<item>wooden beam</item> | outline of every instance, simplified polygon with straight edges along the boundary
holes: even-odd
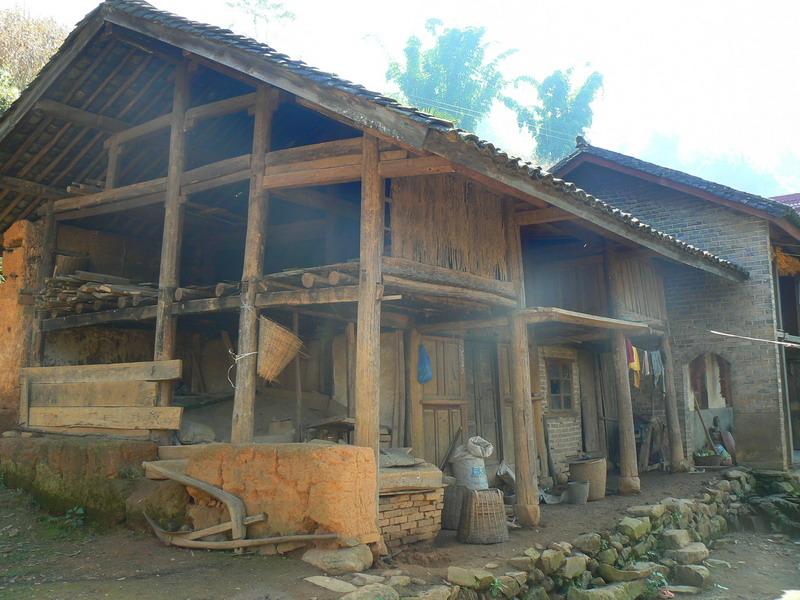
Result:
[[[176,430],[180,428],[181,416],[183,411],[183,407],[101,407],[43,406],[29,408],[29,427],[88,427],[106,429],[146,430]]]
[[[5,175],[0,176],[0,188],[2,188],[44,199],[60,199],[69,197],[70,195],[67,191],[24,179]]]
[[[260,85],[257,92],[253,138],[245,249],[240,300],[241,304],[239,324],[237,368],[231,431],[231,443],[249,443],[253,441],[256,385],[257,378],[258,328],[258,311],[256,307],[256,297],[259,279],[263,276],[264,254],[266,243],[265,237],[269,211],[269,195],[264,193],[265,159],[271,143],[272,121],[278,102],[276,90]]]
[[[105,310],[91,313],[86,313],[46,319],[42,319],[42,331],[45,332],[111,323],[129,321],[133,322],[153,319],[156,315],[156,305],[151,305],[120,309]]]
[[[450,321],[426,324],[419,324],[418,328],[420,332],[427,335],[431,335],[447,333],[457,333],[485,329],[502,329],[504,330],[508,328],[508,320],[505,316],[496,318]]]
[[[188,109],[186,116],[186,130],[190,129],[195,126],[199,120],[218,117],[230,114],[244,111],[254,106],[256,102],[256,93],[254,92],[220,100]]]
[[[125,381],[156,381],[180,379],[182,371],[182,360],[177,360],[160,361],[69,366],[35,367],[22,369],[21,376],[25,378],[31,383],[46,384],[96,382]]]
[[[646,334],[650,332],[648,324],[607,317],[603,317],[555,307],[531,307],[521,311],[521,317],[529,324],[555,322],[572,324],[595,328],[624,331],[633,335],[638,334]]]
[[[255,303],[256,308],[262,308],[278,306],[290,306],[313,305],[349,302],[354,302],[358,300],[358,292],[359,286],[345,286],[311,289],[300,289],[296,290],[261,293],[256,296]]]
[[[129,128],[130,124],[120,120],[110,117],[91,112],[49,99],[42,99],[37,102],[35,108],[42,111],[49,116],[57,118],[87,128],[99,130],[108,133],[117,133]]]
[[[176,66],[176,78],[173,99],[173,110],[171,115],[170,148],[166,182],[166,193],[160,264],[158,299],[156,316],[154,360],[168,360],[174,358],[177,344],[176,319],[171,311],[175,289],[179,284],[179,272],[183,232],[184,210],[180,193],[181,175],[184,167],[186,154],[186,137],[184,129],[185,114],[190,98],[190,75],[186,63]],[[170,382],[159,383],[159,406],[169,406],[172,401],[173,387]]]
[[[640,482],[638,470],[633,411],[630,384],[625,334],[619,330],[614,330],[612,334],[612,356],[617,396],[617,407],[619,442],[619,466],[620,476],[618,482],[619,494],[627,494],[640,493]]]
[[[518,225],[523,226],[548,223],[576,219],[575,216],[562,210],[562,209],[550,207],[541,209],[529,210],[517,213],[515,217]]]
[[[404,258],[383,256],[382,261],[382,273],[399,277],[432,283],[448,285],[492,293],[511,299],[517,299],[514,283],[510,281],[501,281],[468,273],[422,263]]]
[[[115,188],[94,194],[79,196],[57,200],[54,205],[54,212],[59,213],[93,207],[105,204],[111,204],[120,201],[165,192],[167,179],[163,177]]]
[[[518,306],[516,301],[493,293],[443,284],[424,282],[386,274],[382,276],[384,285],[390,289],[411,294],[421,294],[431,297],[439,297],[445,299],[463,300],[509,308]]]
[[[382,158],[379,167],[379,173],[382,178],[393,178],[439,174],[454,173],[456,170],[454,166],[450,161],[438,156],[423,156],[425,157],[408,158],[389,160]]]
[[[114,144],[121,145],[142,137],[164,130],[170,127],[172,122],[172,113],[168,113],[137,125],[133,126],[112,136],[105,142],[105,146],[109,147]]]
[[[380,378],[380,309],[381,259],[384,243],[384,196],[382,180],[379,174],[379,154],[378,139],[364,134],[361,165],[362,196],[361,207],[362,214],[361,221],[357,325],[355,389],[355,445],[371,448],[374,452],[376,466],[379,460],[380,427],[379,418]]]

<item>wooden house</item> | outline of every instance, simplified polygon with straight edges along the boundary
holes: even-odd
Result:
[[[579,435],[574,452],[608,450],[599,424],[613,420],[622,492],[639,490],[626,338],[648,339],[663,351],[667,371],[672,369],[662,276],[664,263],[736,285],[748,275],[733,263],[697,249],[439,119],[289,58],[255,41],[160,11],[139,0],[108,0],[87,16],[0,122],[0,225],[5,230],[4,247],[16,273],[0,289],[8,335],[29,351],[19,379],[5,384],[3,400],[21,428],[50,432],[153,437],[169,445],[184,422],[183,434],[242,444],[307,437],[353,427],[352,443],[378,450],[380,445],[411,446],[416,454],[438,465],[456,438],[477,433],[496,443],[498,457],[515,466],[517,514],[525,524],[539,522],[537,476],[548,465],[545,450],[577,417]],[[257,377],[258,319],[261,314],[296,331],[305,345],[299,358],[271,385]],[[666,387],[672,465],[684,462],[673,387]],[[421,348],[431,359],[432,379],[422,384],[417,375]],[[601,381],[614,415],[597,413]],[[545,411],[554,430],[545,431]]]

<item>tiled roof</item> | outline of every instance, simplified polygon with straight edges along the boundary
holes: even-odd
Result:
[[[791,207],[796,211],[800,209],[800,193],[795,193],[791,194],[783,195],[774,197],[771,199],[787,206]]]
[[[564,167],[579,157],[587,155],[596,157],[656,177],[694,188],[726,200],[738,203],[744,206],[762,211],[772,217],[780,219],[786,218],[795,225],[800,226],[800,216],[789,204],[745,192],[680,171],[661,166],[624,154],[584,143],[579,143],[574,152],[557,163],[551,169],[558,174]]]
[[[623,212],[539,167],[521,159],[509,155],[494,145],[469,132],[457,128],[452,123],[401,103],[395,99],[369,90],[364,87],[315,68],[278,52],[269,46],[220,27],[200,23],[160,10],[141,0],[107,0],[80,23],[78,28],[98,15],[102,18],[110,18],[115,15],[125,15],[240,51],[281,68],[318,86],[333,88],[388,109],[405,118],[453,138],[457,138],[467,147],[492,161],[495,166],[514,176],[525,176],[571,205],[592,211],[599,218],[611,218],[622,224],[634,235],[639,235],[697,258],[740,279],[747,277],[747,272],[737,265],[655,229],[630,214]],[[77,33],[77,28],[68,38],[53,60],[63,53]],[[22,98],[3,116],[5,120]],[[25,93],[36,85],[35,79]],[[46,66],[37,79],[47,70]]]

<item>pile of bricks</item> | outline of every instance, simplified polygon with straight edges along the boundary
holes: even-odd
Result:
[[[401,547],[418,542],[434,539],[441,528],[441,517],[444,504],[444,488],[434,489],[402,493],[390,495],[381,495],[379,499],[379,525],[385,543],[390,550],[395,550]]]

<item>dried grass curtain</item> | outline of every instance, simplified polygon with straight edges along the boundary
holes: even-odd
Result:
[[[506,258],[506,241],[501,197],[458,175],[438,175],[433,176],[398,178],[392,182],[392,255],[398,257],[503,281],[509,280]]]

